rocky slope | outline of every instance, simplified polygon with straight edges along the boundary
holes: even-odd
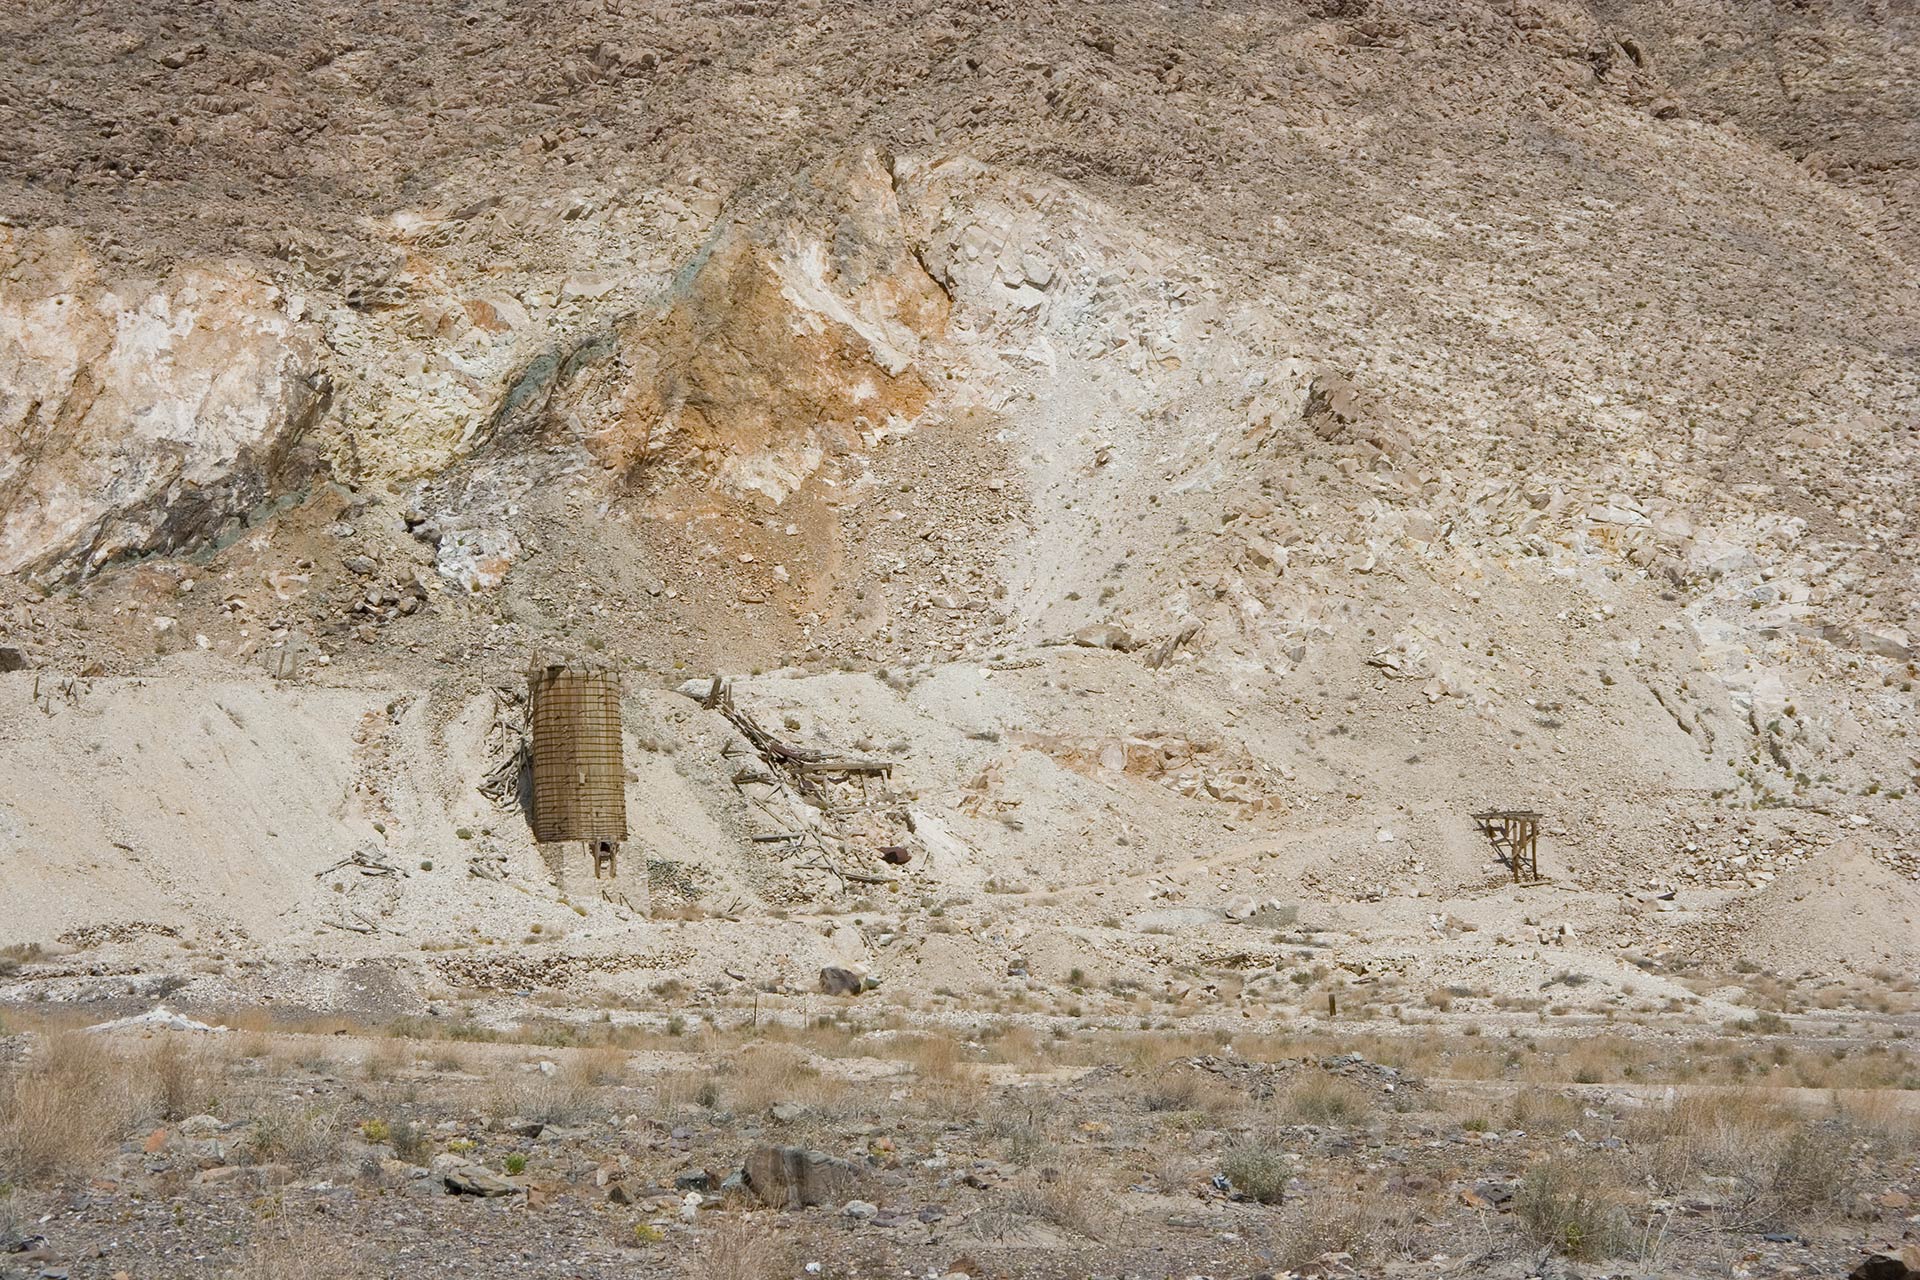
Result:
[[[0,676],[0,853],[10,873],[0,935],[97,948],[96,974],[180,969],[169,940],[213,941],[304,998],[341,954],[397,965],[401,986],[639,986],[681,970],[803,987],[823,962],[979,983],[1282,969],[1287,935],[1250,933],[1268,900],[1301,904],[1349,973],[1536,985],[1578,957],[1613,992],[1665,961],[1913,968],[1920,881],[1915,499],[1920,439],[1911,18],[1864,6],[1339,3],[1154,7],[562,5],[537,24],[505,4],[348,10],[314,0],[272,12],[55,5],[9,14],[0,199],[0,566],[13,674]],[[511,755],[514,675],[535,652],[611,657],[628,672],[635,850],[619,885],[596,886],[480,791]],[[822,820],[777,779],[758,782],[738,726],[672,690],[713,670],[738,674],[736,702],[793,742],[896,759],[898,797],[833,851],[851,883],[775,836]],[[1492,804],[1547,810],[1549,887],[1508,890],[1467,813]],[[1306,993],[1233,978],[1239,998],[1285,1005]],[[66,962],[39,980],[78,997],[88,965]]]

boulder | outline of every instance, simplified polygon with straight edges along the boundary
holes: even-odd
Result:
[[[499,587],[513,565],[523,554],[521,545],[511,529],[492,527],[455,528],[444,532],[436,549],[436,568],[442,577],[469,594],[476,594]]]
[[[443,1154],[435,1159],[431,1167],[433,1175],[452,1193],[492,1198],[512,1194],[516,1188],[503,1177],[480,1165],[449,1154]]]
[[[1887,625],[1860,629],[1858,633],[1859,647],[1867,653],[1903,662],[1909,660],[1914,652],[1910,638],[1904,630]]]
[[[748,1156],[743,1170],[745,1186],[754,1197],[770,1207],[789,1209],[843,1203],[851,1198],[859,1180],[858,1170],[852,1164],[821,1152],[788,1146],[761,1146]]]
[[[1123,628],[1113,623],[1101,623],[1082,627],[1071,635],[1072,644],[1081,647],[1104,649],[1126,652],[1139,647],[1139,643]]]
[[[821,969],[819,976],[819,988],[822,993],[830,995],[858,995],[866,988],[866,978],[854,970],[838,966],[826,966]]]
[[[1920,1246],[1909,1245],[1893,1253],[1875,1253],[1864,1260],[1850,1273],[1849,1280],[1920,1280]]]

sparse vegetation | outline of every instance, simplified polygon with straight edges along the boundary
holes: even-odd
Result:
[[[1634,1237],[1625,1194],[1614,1171],[1593,1158],[1555,1156],[1529,1170],[1514,1197],[1514,1209],[1534,1243],[1578,1261],[1620,1256],[1632,1246]]]
[[[1098,1239],[1103,1233],[1106,1194],[1083,1168],[1063,1170],[1047,1168],[1018,1184],[1008,1198],[1008,1205],[1014,1212],[1046,1222],[1083,1237]]]
[[[1228,1151],[1221,1163],[1221,1171],[1236,1189],[1261,1204],[1279,1204],[1284,1200],[1292,1169],[1284,1149],[1271,1140],[1252,1140],[1240,1144]]]
[[[127,1062],[84,1033],[62,1032],[47,1039],[38,1055],[25,1069],[0,1078],[0,1183],[36,1184],[93,1167],[128,1128],[151,1107]]]
[[[711,1226],[680,1270],[687,1280],[773,1280],[786,1274],[790,1253],[789,1247],[768,1222],[766,1215],[744,1214],[726,1216]]]

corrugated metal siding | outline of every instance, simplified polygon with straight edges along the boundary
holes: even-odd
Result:
[[[618,677],[613,672],[551,665],[529,673],[533,767],[533,828],[538,842],[624,840],[627,835]]]

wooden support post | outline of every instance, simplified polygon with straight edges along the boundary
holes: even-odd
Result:
[[[608,878],[617,878],[617,856],[620,845],[616,842],[603,840],[590,843],[589,848],[593,858],[594,879],[602,878],[603,871]]]

